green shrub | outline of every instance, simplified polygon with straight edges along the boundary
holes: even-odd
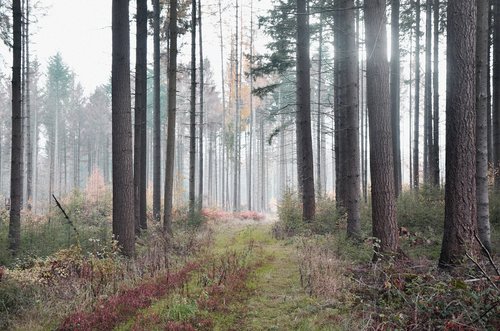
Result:
[[[397,206],[398,210],[398,224],[404,227],[411,228],[418,231],[426,231],[430,229],[436,230],[437,229],[442,229],[444,220],[444,189],[423,187],[418,192],[412,191],[406,191],[401,194],[398,200]]]
[[[9,328],[10,320],[23,309],[27,309],[30,305],[34,303],[32,299],[33,298],[32,293],[33,289],[28,286],[19,284],[13,280],[7,279],[2,279],[0,282],[0,329],[4,330]]]

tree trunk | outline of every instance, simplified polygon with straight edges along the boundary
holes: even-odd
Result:
[[[435,172],[434,168],[434,164],[432,161],[433,152],[432,107],[432,68],[431,64],[432,48],[432,24],[431,20],[432,16],[432,9],[431,2],[434,0],[426,0],[426,36],[425,73],[425,93],[424,97],[425,101],[425,113],[424,120],[425,126],[424,135],[425,153],[424,160],[426,165],[425,169],[426,169],[425,183],[432,186],[432,178]]]
[[[239,4],[238,0],[236,0],[235,31],[235,55],[234,59],[235,65],[235,114],[234,137],[234,166],[233,193],[233,211],[240,211],[240,202],[239,198],[240,192],[240,129],[241,128],[240,121],[240,89],[239,84],[240,80],[239,75],[239,66],[240,66],[238,54],[239,40]]]
[[[146,193],[147,187],[146,170],[147,144],[146,139],[147,105],[147,17],[148,13],[147,6],[147,0],[137,0],[136,29],[136,61],[135,84],[135,116],[134,153],[134,190],[135,230],[136,234],[140,234],[141,230],[147,229],[146,212],[147,207],[146,202]]]
[[[323,194],[324,187],[322,185],[322,178],[325,174],[322,174],[322,160],[321,156],[322,144],[322,107],[321,103],[322,91],[322,80],[323,40],[323,24],[320,24],[319,29],[319,35],[318,58],[318,74],[317,97],[317,107],[316,130],[316,144],[317,158],[316,163],[317,171],[316,169],[317,179],[317,193],[320,198]],[[323,14],[320,14],[320,22],[323,21]],[[321,1],[321,6],[323,6],[325,2]]]
[[[355,23],[354,0],[336,0],[338,13],[337,20],[338,27],[335,31],[335,38],[338,50],[336,60],[338,79],[337,92],[338,110],[341,114],[340,119],[340,158],[342,183],[339,195],[341,205],[347,209],[347,235],[353,237],[361,236],[359,201],[360,189],[359,174],[359,141],[358,66],[358,62],[354,27]]]
[[[124,255],[129,256],[134,255],[135,249],[134,222],[133,166],[132,145],[131,103],[130,88],[130,53],[129,0],[113,0],[112,7],[112,31],[113,39],[112,74],[112,134],[113,156],[113,233],[118,241]]]
[[[433,113],[433,142],[431,158],[433,173],[431,173],[431,184],[438,188],[440,184],[439,153],[439,52],[438,54],[439,46],[439,4],[440,0],[434,0],[434,60],[433,83],[433,94],[434,98]]]
[[[500,169],[500,1],[494,1],[494,16],[493,39],[493,130],[493,151],[494,169],[496,170]],[[496,192],[500,191],[500,171],[495,171],[494,188]]]
[[[315,215],[315,203],[314,172],[311,131],[310,78],[310,64],[309,49],[310,39],[308,12],[308,0],[297,0],[297,62],[296,66],[297,78],[296,87],[297,109],[296,113],[297,151],[297,162],[298,184],[303,206],[303,220],[307,222],[312,221]]]
[[[418,190],[419,186],[419,135],[420,95],[420,0],[415,0],[416,14],[416,18],[415,51],[415,96],[414,119],[414,135],[413,158],[413,188]]]
[[[391,5],[391,75],[390,82],[391,104],[392,146],[393,144],[394,171],[394,185],[396,197],[400,194],[402,187],[400,134],[400,46],[399,35],[400,31],[399,24],[400,2],[399,0],[392,0]]]
[[[456,0],[448,2],[447,21],[447,70],[446,147],[445,221],[442,245],[439,266],[443,268],[452,268],[463,263],[467,254],[474,254],[476,246],[475,238],[477,217],[476,212],[476,183],[475,179],[476,169],[476,136],[475,91],[476,17],[477,11],[476,2],[467,0]]]
[[[190,73],[191,79],[190,94],[190,112],[189,157],[189,211],[191,218],[194,214],[195,208],[195,167],[196,145],[196,10],[197,12],[196,0],[192,0],[191,5],[192,5],[191,12],[191,66]]]
[[[30,67],[29,42],[30,38],[29,31],[30,9],[29,2],[26,0],[25,11],[25,42],[26,74],[25,72],[26,96],[26,148],[27,168],[26,172],[27,180],[27,201],[26,201],[28,210],[32,210],[33,196],[33,145],[31,121],[31,111],[30,88]]]
[[[164,210],[164,229],[171,237],[172,233],[172,213],[173,191],[174,164],[175,142],[176,106],[176,95],[177,83],[176,85],[177,73],[177,0],[170,0],[170,6],[169,39],[170,43],[169,50],[168,77],[168,109],[167,132],[166,160],[165,175]]]
[[[22,120],[21,87],[21,47],[21,27],[22,23],[21,0],[13,0],[12,4],[13,20],[13,56],[12,79],[12,125],[11,164],[10,204],[9,239],[9,249],[12,255],[16,256],[19,250],[21,242],[20,228],[21,222],[21,216],[20,214],[22,205],[23,185],[22,173],[23,169],[22,156]]]
[[[371,54],[367,61],[367,100],[369,115],[370,145],[370,158],[372,193],[372,210],[373,236],[380,240],[379,246],[375,247],[377,252],[374,256],[374,260],[384,253],[395,254],[399,248],[399,239],[396,215],[396,210],[394,186],[394,172],[391,136],[391,122],[389,84],[389,66],[387,60],[386,19],[386,5],[384,0],[370,0],[365,2],[366,42],[367,54]]]
[[[203,141],[204,125],[205,125],[204,120],[204,61],[203,52],[202,19],[201,0],[198,0],[199,26],[199,38],[200,74],[200,85],[199,89],[200,97],[200,117],[199,140],[199,183],[198,191],[199,189],[198,198],[198,208],[200,212],[203,207],[203,184],[204,178],[203,174],[204,160]]]
[[[161,217],[161,159],[161,130],[160,107],[160,15],[161,9],[159,0],[153,0],[153,8],[154,12],[153,17],[154,33],[153,31],[154,65],[154,92],[153,101],[154,105],[153,114],[153,194],[153,219],[159,222]]]
[[[489,0],[477,0],[477,18],[476,73],[476,178],[477,212],[478,232],[480,240],[488,251],[491,251],[489,212],[488,181],[488,156],[487,105],[488,55],[489,45],[488,28]]]

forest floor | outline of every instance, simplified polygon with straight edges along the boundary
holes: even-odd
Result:
[[[330,302],[310,296],[301,284],[301,278],[298,252],[295,244],[290,241],[273,239],[272,234],[273,218],[269,217],[261,221],[245,220],[228,220],[209,225],[214,231],[214,238],[209,254],[201,258],[204,262],[191,278],[188,288],[159,300],[116,329],[120,330],[162,329],[175,330],[205,329],[210,330],[307,330],[348,329],[351,318],[346,311],[336,308]]]

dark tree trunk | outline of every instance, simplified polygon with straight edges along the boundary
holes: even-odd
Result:
[[[313,158],[311,128],[310,81],[310,64],[309,49],[310,39],[308,12],[308,0],[297,0],[297,79],[296,86],[297,108],[296,114],[297,148],[297,156],[298,184],[303,206],[303,221],[309,221],[313,220],[315,213],[315,199]]]
[[[133,166],[132,147],[131,99],[130,92],[130,53],[129,0],[113,0],[112,7],[112,33],[113,37],[112,76],[112,134],[113,156],[113,233],[118,241],[124,255],[131,256],[135,253],[134,218]]]
[[[235,7],[236,11],[235,20],[235,45],[234,49],[235,53],[234,57],[235,69],[234,67],[235,77],[235,105],[234,140],[234,169],[233,176],[234,174],[233,185],[233,211],[240,211],[240,189],[241,191],[240,183],[241,179],[240,174],[240,142],[241,130],[240,97],[240,79],[239,70],[241,64],[239,60],[239,23],[239,2],[237,0]]]
[[[500,1],[496,0],[494,3],[494,16],[493,39],[493,130],[493,151],[494,169],[500,169]],[[495,191],[500,191],[500,171],[495,171],[494,187]]]
[[[17,255],[21,242],[20,228],[21,222],[21,213],[23,190],[23,179],[22,175],[23,169],[22,154],[23,156],[22,146],[23,142],[22,129],[22,111],[21,88],[21,47],[22,49],[21,40],[22,39],[21,32],[22,19],[21,4],[21,0],[13,0],[12,4],[13,20],[13,55],[12,78],[12,125],[11,164],[10,204],[9,239],[9,249],[12,255]]]
[[[424,102],[425,106],[424,115],[424,127],[425,125],[424,134],[424,155],[425,171],[424,180],[427,185],[432,184],[432,177],[435,171],[434,171],[432,159],[433,152],[432,121],[432,68],[431,62],[432,54],[432,24],[431,20],[432,16],[432,9],[431,2],[434,0],[426,0],[426,42],[425,65],[425,87]]]
[[[439,4],[440,0],[434,0],[434,60],[433,83],[433,95],[434,99],[433,110],[433,142],[431,158],[433,173],[431,173],[431,184],[437,187],[440,185],[439,153],[439,52],[438,54],[439,46]]]
[[[358,66],[358,62],[354,27],[355,23],[354,0],[336,0],[336,7],[338,11],[337,20],[338,27],[335,31],[335,38],[338,50],[336,60],[337,73],[338,77],[337,94],[337,105],[340,115],[340,152],[341,190],[339,194],[339,201],[347,212],[347,236],[360,237],[360,220],[359,197],[360,193],[359,170],[359,141]]]
[[[134,174],[135,228],[136,234],[140,234],[141,230],[147,229],[146,211],[147,207],[146,200],[147,180],[146,176],[147,144],[146,140],[147,110],[147,18],[148,14],[147,7],[147,0],[137,0],[137,9],[136,20],[137,24],[136,43],[136,62],[135,85],[135,113],[134,156]]]
[[[394,183],[396,198],[400,194],[402,187],[400,134],[400,47],[399,34],[400,30],[399,26],[400,0],[393,0],[391,3],[391,75],[390,82],[391,104],[392,146],[393,144],[394,171]]]
[[[200,211],[203,207],[203,185],[204,179],[203,175],[204,171],[204,153],[203,148],[204,121],[204,66],[203,47],[202,24],[202,19],[201,0],[198,0],[199,39],[199,43],[200,69],[200,85],[199,89],[200,101],[200,117],[199,140],[199,166],[198,207]]]
[[[414,118],[414,135],[413,158],[413,188],[418,190],[419,186],[419,135],[420,99],[420,0],[416,0],[415,3],[416,11],[416,15],[415,58],[415,95]]]
[[[491,248],[489,210],[488,181],[488,135],[487,124],[488,120],[487,116],[488,96],[487,88],[488,72],[488,61],[489,39],[488,35],[489,27],[488,20],[489,4],[489,0],[477,0],[477,33],[476,56],[476,137],[476,183],[478,235],[481,241],[489,252]]]
[[[439,264],[443,268],[451,268],[462,264],[467,254],[474,254],[476,246],[474,236],[476,232],[476,183],[475,179],[476,171],[475,98],[476,92],[475,88],[476,20],[477,9],[475,1],[465,0],[455,0],[448,3],[447,18],[447,66],[446,151],[445,218],[443,240]]]
[[[191,17],[191,70],[190,105],[190,120],[189,151],[189,211],[191,216],[194,216],[195,204],[195,167],[196,145],[196,10],[197,12],[196,0],[192,0]]]
[[[170,42],[169,51],[168,74],[168,109],[167,132],[166,160],[165,175],[164,212],[164,229],[171,237],[172,233],[172,214],[173,188],[175,141],[176,107],[176,95],[177,83],[176,85],[177,73],[177,0],[170,0],[169,42]]]
[[[160,15],[161,9],[159,0],[153,0],[153,8],[154,12],[153,17],[154,33],[153,31],[154,63],[154,92],[153,101],[154,105],[153,114],[153,194],[153,219],[156,221],[160,221],[161,198],[161,131],[160,108]]]
[[[377,252],[382,254],[387,253],[392,254],[397,252],[399,248],[399,239],[396,215],[396,206],[395,201],[392,145],[389,82],[389,66],[387,60],[386,15],[386,7],[385,0],[370,0],[365,2],[366,40],[367,54],[371,54],[367,61],[367,101],[369,114],[370,148],[370,158],[372,193],[372,210],[373,236],[380,240]],[[379,254],[375,254],[374,259],[378,258]]]
[[[30,62],[29,43],[30,38],[29,31],[30,9],[29,1],[26,0],[25,11],[25,52],[26,50],[25,58],[26,64],[25,81],[26,95],[25,93],[26,100],[25,104],[26,110],[26,158],[27,166],[26,170],[27,184],[26,201],[28,210],[32,210],[33,198],[33,148],[32,129],[31,122],[32,116],[31,111],[30,88],[30,82],[31,78],[30,73]]]

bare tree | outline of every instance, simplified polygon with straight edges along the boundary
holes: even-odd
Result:
[[[400,2],[399,0],[393,0],[391,3],[391,75],[390,82],[391,104],[392,141],[393,147],[395,193],[398,197],[402,189],[401,157],[400,136],[400,46],[399,35],[400,31],[399,24]]]
[[[161,195],[161,138],[160,103],[160,15],[161,9],[159,0],[153,0],[153,22],[154,30],[153,34],[154,62],[154,93],[153,126],[153,204],[153,219],[156,221],[160,221]]]

